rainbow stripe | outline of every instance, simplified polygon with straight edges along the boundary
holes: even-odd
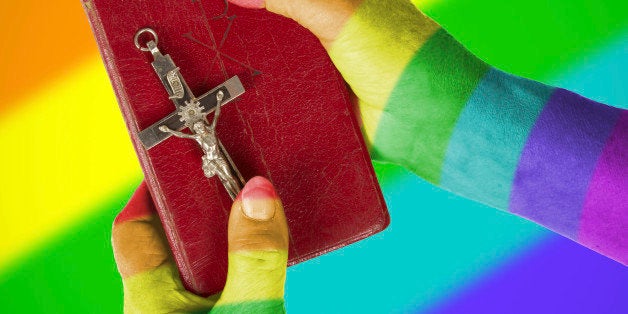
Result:
[[[607,159],[621,159],[628,143],[609,142],[609,137],[625,138],[624,127],[618,122],[620,115],[626,115],[628,111],[603,105],[570,92],[506,74],[489,66],[466,49],[447,32],[421,13],[408,7],[406,2],[365,0],[331,49],[331,57],[361,100],[364,124],[374,159],[401,165],[428,181],[471,199],[511,212],[534,221],[578,242],[583,206],[598,161],[604,151]],[[595,240],[581,241],[586,246],[628,265],[628,237],[628,224],[625,219],[616,220],[615,229],[592,225],[597,220],[589,219],[585,225],[596,230]],[[624,164],[613,162],[600,165],[611,169],[599,170],[618,174],[614,176],[604,176],[604,184],[628,191],[625,177],[628,171]],[[617,196],[605,194],[615,206],[610,209],[616,212],[626,211],[628,205],[619,192]],[[602,213],[608,209],[605,202],[588,202],[588,212]],[[383,18],[380,12],[387,12],[396,19]],[[381,73],[382,77],[374,77],[366,73]]]
[[[513,179],[519,158],[534,123],[553,89],[532,81],[515,77],[492,68],[483,78],[467,102],[457,121],[454,132],[450,138],[445,160],[442,169],[440,184],[447,189],[458,193],[466,197],[481,200],[488,205],[499,208],[507,208]],[[532,94],[535,97],[525,97]]]
[[[628,176],[625,172],[617,171],[617,169],[628,169],[628,119],[628,114],[623,112],[609,138],[606,142],[592,174],[590,182],[582,207],[581,219],[577,239],[588,246],[596,248],[601,251],[606,252],[611,256],[626,256],[628,249],[628,240],[625,235],[628,218],[626,214],[626,207],[628,203],[628,194],[625,187],[628,186]]]
[[[111,223],[142,177],[117,108],[113,94],[82,9],[76,1],[64,0],[53,2],[0,2],[0,64],[4,65],[0,77],[0,143],[6,148],[6,139],[28,139],[21,142],[38,143],[44,133],[50,145],[31,158],[32,150],[18,157],[2,153],[3,177],[0,194],[0,313],[116,313],[122,310],[122,287],[111,252],[110,237]],[[440,191],[398,168],[377,164],[376,168],[392,215],[392,226],[380,235],[288,270],[287,310],[302,313],[318,313],[322,307],[312,306],[313,291],[324,291],[324,308],[344,312],[424,312],[487,313],[623,313],[628,311],[625,267],[560,237],[552,236],[532,224]],[[502,70],[576,90],[596,100],[615,105],[627,105],[626,78],[628,72],[626,34],[628,28],[625,1],[615,0],[526,1],[468,0],[433,1],[413,0],[475,54]],[[579,241],[599,245],[596,229],[622,229],[622,184],[613,170],[626,164],[616,153],[624,139],[611,135],[595,170],[583,205]],[[111,129],[78,127],[93,132],[91,137],[67,128],[68,121],[77,121],[87,111],[87,115],[99,115],[96,124]],[[72,157],[78,148],[91,157],[82,163]],[[601,201],[609,205],[602,216],[595,209]],[[376,290],[376,302],[363,302],[365,295],[372,295]],[[613,196],[613,203],[606,202],[605,192]],[[104,155],[100,139],[108,149]],[[619,185],[605,185],[611,179]],[[608,247],[605,252],[623,249]]]
[[[234,203],[229,218],[229,238],[228,273],[224,290],[220,293],[206,297],[202,297],[187,291],[181,281],[153,202],[145,182],[141,184],[119,215],[115,218],[112,233],[113,251],[124,288],[124,313],[195,313],[199,312],[222,313],[278,313],[285,312],[283,295],[286,277],[286,266],[288,258],[288,231],[281,203],[271,183],[265,179],[257,177],[249,180]],[[250,208],[272,210],[269,220],[254,220],[247,218],[244,208]],[[249,241],[252,235],[257,242]]]
[[[576,239],[580,223],[582,206],[590,184],[591,177],[597,162],[623,110],[599,104],[562,89],[557,89],[546,104],[544,109],[534,125],[518,164],[512,190],[510,206],[511,211],[546,226],[572,239]],[[621,238],[627,236],[628,229],[617,234],[606,235],[614,238]],[[622,256],[613,256],[626,264],[628,255]],[[616,172],[628,172],[628,168],[614,168]],[[607,185],[616,185],[620,182],[610,181]],[[599,212],[604,210],[605,204],[600,204]]]

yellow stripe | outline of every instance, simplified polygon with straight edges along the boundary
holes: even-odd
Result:
[[[8,263],[72,224],[87,216],[97,203],[104,200],[124,186],[130,187],[141,179],[141,172],[101,59],[95,56],[87,62],[31,97],[14,106],[18,109],[0,118],[0,146],[3,152],[0,162],[0,249],[0,270]]]
[[[94,56],[83,65],[39,91],[36,95],[11,106],[19,109],[11,111],[9,115],[0,117],[0,145],[3,149],[0,159],[0,248],[0,269],[61,231],[89,215],[98,203],[125,186],[130,186],[139,181],[142,175],[121,117],[108,79],[100,58]],[[429,0],[412,0],[420,6],[434,2]]]
[[[228,276],[224,291],[217,305],[236,304],[249,301],[280,300],[284,298],[284,290],[286,275],[286,266],[288,255],[287,251],[279,250],[281,251],[243,251],[229,252]]]
[[[123,280],[124,290],[124,313],[187,313],[208,312],[215,304],[220,294],[213,295],[207,298],[200,297],[186,290],[180,280],[177,268],[173,263],[169,262],[153,270],[137,274]]]
[[[395,1],[365,0],[344,27],[330,49],[330,56],[360,100],[360,108],[367,138],[367,142],[371,143],[383,110],[392,91],[405,68],[419,48],[440,28],[438,24],[422,14],[408,1]],[[414,1],[424,3],[427,1]]]
[[[424,10],[441,1],[439,0],[411,0],[411,1],[415,6],[421,10]]]

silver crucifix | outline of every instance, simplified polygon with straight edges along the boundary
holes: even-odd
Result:
[[[203,152],[202,168],[206,177],[218,176],[223,185],[232,199],[238,195],[245,182],[229,155],[218,139],[216,133],[216,126],[220,112],[220,107],[243,94],[244,88],[236,75],[217,87],[197,98],[193,94],[169,55],[163,55],[157,47],[158,38],[155,32],[149,28],[145,28],[138,31],[134,39],[135,44],[138,49],[151,52],[154,58],[152,65],[174,104],[177,110],[139,133],[139,138],[148,150],[173,135],[177,137],[196,140]],[[146,47],[142,47],[139,42],[139,37],[143,34],[149,34],[154,38],[146,43]],[[211,111],[215,111],[212,123],[208,123],[206,117]],[[192,134],[180,132],[185,126],[191,130]]]

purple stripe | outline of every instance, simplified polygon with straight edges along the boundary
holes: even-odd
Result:
[[[556,236],[545,242],[534,250],[488,275],[468,287],[457,296],[452,297],[426,313],[436,314],[481,313],[485,314],[500,313],[518,314],[541,313],[592,313],[601,314],[628,313],[628,271],[621,265],[562,237]]]
[[[599,161],[589,188],[583,210],[579,235],[579,241],[595,250],[599,250],[603,254],[615,259],[628,266],[628,111],[625,111],[620,119],[604,149],[602,156]]]
[[[609,136],[622,110],[595,102],[563,89],[557,89],[551,97],[536,122],[520,158],[515,176],[510,202],[510,211],[536,222],[572,239],[577,237],[581,210],[591,177],[605,143]]]

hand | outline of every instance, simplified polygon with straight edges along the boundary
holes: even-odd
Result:
[[[141,184],[127,205],[115,220],[112,235],[114,255],[124,286],[124,313],[191,313],[212,311],[210,313],[241,312],[270,313],[285,312],[283,299],[288,250],[288,230],[282,205],[271,183],[262,177],[255,177],[247,183],[233,205],[230,213],[228,229],[229,260],[227,282],[224,290],[221,294],[203,298],[186,291],[181,282],[160,222],[145,183]]]
[[[451,116],[446,97],[451,94],[451,84],[442,84],[449,71],[464,73],[483,63],[471,55],[459,54],[459,44],[452,39],[451,48],[438,49],[434,52],[450,63],[448,67],[440,67],[439,60],[429,60],[435,63],[417,70],[423,75],[418,78],[407,78],[404,73],[421,47],[433,37],[440,31],[440,25],[421,13],[409,0],[338,0],[334,1],[314,0],[230,0],[233,3],[247,7],[265,8],[272,12],[294,19],[317,36],[330,55],[332,60],[357,97],[360,117],[363,125],[365,138],[374,158],[404,165],[414,171],[416,167],[407,160],[415,157],[411,152],[418,146],[425,150],[425,138],[441,139],[440,125],[450,124]],[[423,95],[433,96],[422,104],[424,108],[417,110],[416,99],[410,99],[416,92],[408,93],[408,97],[398,97],[408,85],[417,86],[422,83]],[[440,165],[428,157],[419,170],[428,173],[434,172]],[[432,150],[418,156],[434,155]],[[441,111],[434,116],[434,111]],[[389,103],[396,106],[390,108]]]
[[[626,176],[628,165],[624,157],[628,152],[628,110],[610,107],[569,92],[502,72],[477,58],[437,24],[417,10],[409,0],[230,0],[235,4],[267,9],[295,20],[318,36],[335,64],[356,95],[365,138],[373,159],[401,165],[427,181],[460,195],[527,218],[624,264],[628,264],[628,224],[625,191],[628,187]]]

